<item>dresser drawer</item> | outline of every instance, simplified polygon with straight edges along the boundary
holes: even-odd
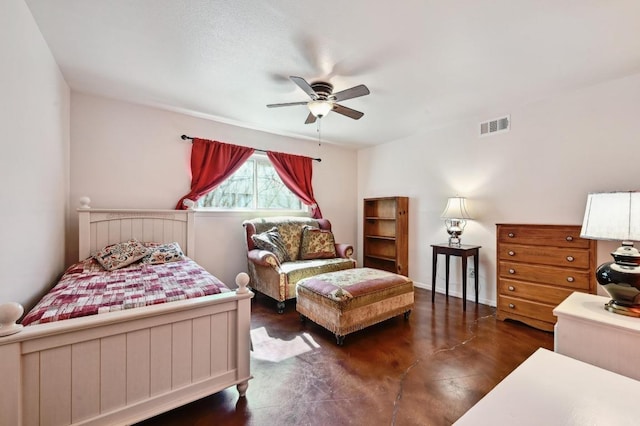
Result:
[[[552,225],[535,227],[535,226],[500,225],[498,229],[498,234],[497,238],[499,243],[512,243],[530,245],[537,245],[561,247],[570,247],[586,249],[590,247],[590,241],[585,239],[580,238],[580,229],[575,226]]]
[[[559,287],[551,286],[501,278],[498,283],[498,290],[501,296],[521,298],[549,304],[556,306],[566,299],[575,290]]]
[[[513,262],[499,261],[499,277],[509,279],[522,280],[554,286],[560,286],[577,290],[588,291],[590,287],[589,285],[591,277],[589,270],[576,270],[568,268],[527,264]]]
[[[504,296],[499,299],[498,309],[504,312],[504,316],[515,315],[527,317],[551,323],[555,323],[556,319],[552,312],[556,305],[542,303],[511,297]]]
[[[579,248],[563,248],[539,246],[531,245],[527,246],[515,244],[505,244],[500,245],[498,253],[499,260],[503,260],[532,263],[585,269],[589,268],[590,262],[589,251]]]
[[[553,331],[556,320],[551,311],[574,292],[595,292],[595,281],[596,241],[580,238],[581,225],[515,224],[498,224],[496,236],[497,242],[497,309],[496,318],[500,320],[512,319],[546,331]]]

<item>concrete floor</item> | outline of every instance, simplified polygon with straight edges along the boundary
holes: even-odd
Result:
[[[515,322],[503,322],[495,320],[495,308],[467,301],[467,311],[463,312],[461,299],[437,294],[433,305],[429,290],[416,289],[416,306],[407,322],[400,316],[347,336],[343,346],[337,346],[333,334],[314,324],[300,321],[293,302],[289,302],[284,314],[279,316],[275,310],[275,301],[259,294],[252,302],[252,340],[254,348],[251,357],[252,378],[245,398],[239,398],[234,387],[146,421],[139,425],[427,425],[450,425],[539,347],[553,349],[553,334],[537,330]]]

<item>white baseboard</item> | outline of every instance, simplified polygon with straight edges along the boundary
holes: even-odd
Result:
[[[462,291],[453,291],[452,288],[456,283],[450,283],[450,287],[449,296],[458,298],[462,300]],[[490,306],[496,307],[496,301],[482,298],[479,298],[479,303]],[[415,287],[431,291],[431,284],[426,284],[414,281],[414,285]],[[475,302],[475,296],[474,291],[472,287],[470,287],[467,292],[467,301]],[[444,286],[439,288],[436,284],[436,293],[445,294],[445,290]]]

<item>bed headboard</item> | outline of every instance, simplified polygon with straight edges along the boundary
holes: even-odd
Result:
[[[187,256],[193,258],[195,249],[194,210],[151,210],[79,208],[78,212],[79,220],[79,260],[83,260],[105,246],[134,238],[144,242],[153,242],[162,243],[177,242]]]

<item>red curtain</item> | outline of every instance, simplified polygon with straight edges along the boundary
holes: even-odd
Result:
[[[312,217],[317,219],[322,218],[321,211],[313,195],[312,180],[312,158],[268,151],[267,154],[275,169],[281,179],[287,188],[293,192],[305,204],[311,206]]]
[[[226,179],[245,163],[248,158],[254,153],[255,149],[203,139],[194,138],[193,141],[191,157],[191,170],[192,176],[191,191],[180,199],[176,206],[176,210],[185,210],[187,207],[182,204],[185,199],[196,201],[206,193],[212,190]]]

